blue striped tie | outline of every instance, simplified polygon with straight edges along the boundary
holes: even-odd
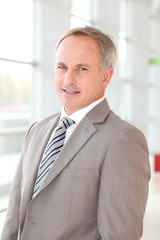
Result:
[[[67,128],[74,124],[75,122],[67,117],[64,117],[60,122],[56,128],[48,143],[44,152],[42,160],[40,164],[36,180],[32,197],[33,199],[37,194],[39,189],[46,175],[52,166],[62,148],[63,147]]]

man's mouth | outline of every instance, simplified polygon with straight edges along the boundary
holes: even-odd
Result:
[[[79,93],[78,89],[77,91],[73,90],[69,90],[63,89],[63,91],[65,91],[67,93],[72,94]]]
[[[75,89],[73,88],[69,88],[71,89],[63,87],[62,88],[62,89],[65,93],[70,94],[76,94],[80,93],[80,90],[76,88]]]
[[[80,93],[80,89],[76,86],[73,84],[68,85],[68,86],[64,84],[62,84],[61,88],[64,93],[68,95],[75,95],[79,93]]]

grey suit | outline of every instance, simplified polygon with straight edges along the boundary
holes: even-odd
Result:
[[[17,239],[26,240],[97,240],[101,239],[110,240],[139,240],[142,234],[143,220],[148,193],[148,182],[150,178],[150,169],[148,157],[148,150],[146,141],[142,133],[134,127],[122,120],[110,110],[106,100],[104,100],[90,111],[77,126],[75,130],[69,138],[43,183],[42,188],[38,195],[32,201],[31,198],[39,164],[44,150],[48,140],[61,114],[57,114],[34,124],[29,130],[26,137],[25,143],[15,178],[12,185],[9,206],[4,229],[1,240],[13,240]]]

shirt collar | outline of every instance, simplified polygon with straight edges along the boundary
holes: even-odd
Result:
[[[75,112],[69,116],[67,114],[65,111],[64,107],[62,107],[62,110],[60,119],[61,119],[66,116],[67,116],[73,120],[77,124],[81,121],[88,112],[97,105],[105,99],[105,97],[103,97],[95,101],[86,107]]]

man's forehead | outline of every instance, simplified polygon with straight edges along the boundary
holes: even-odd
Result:
[[[62,47],[63,49],[68,48],[69,45],[72,48],[70,49],[78,48],[79,45],[79,49],[81,47],[91,46],[96,48],[100,50],[100,47],[98,41],[92,37],[87,35],[70,35],[72,36],[68,36],[65,38],[63,40],[60,44],[57,50],[57,51],[61,49]]]

